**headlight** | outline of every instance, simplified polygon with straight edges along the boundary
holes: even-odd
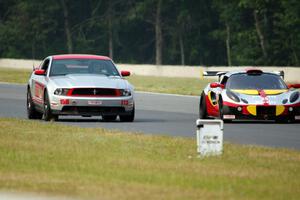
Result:
[[[299,92],[297,91],[295,92],[294,92],[291,94],[289,99],[290,103],[292,103],[298,100],[299,96]]]
[[[65,95],[63,96],[67,95],[67,94],[69,90],[70,89],[61,88],[57,88],[54,92],[55,95]]]
[[[127,89],[121,89],[120,92],[121,96],[131,96],[131,91]]]
[[[240,102],[240,99],[237,94],[229,90],[226,90],[226,93],[229,98],[236,102]]]

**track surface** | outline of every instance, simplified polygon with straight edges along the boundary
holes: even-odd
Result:
[[[102,122],[101,117],[97,118],[67,117],[62,117],[58,123],[62,123],[70,125],[74,125],[84,127],[100,127],[132,131],[143,132],[147,134],[161,134],[175,136],[180,136],[195,137],[196,128],[195,124],[198,114],[198,107],[199,97],[160,94],[136,92],[136,120],[132,123],[108,122]],[[276,147],[284,147],[296,149],[300,150],[300,124],[278,124],[271,122],[254,122],[250,123],[242,122],[225,124],[224,131],[224,136],[225,140],[234,143],[262,145]],[[0,84],[0,117],[7,117],[26,118],[26,85]]]

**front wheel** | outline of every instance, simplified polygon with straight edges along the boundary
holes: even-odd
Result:
[[[221,100],[219,102],[219,117],[222,121],[223,119],[223,114],[224,116],[223,109],[223,104]]]
[[[224,111],[222,99],[220,99],[219,102],[219,117],[222,121],[223,119],[224,124],[226,122],[230,122],[232,121],[228,119],[224,119]]]
[[[52,112],[50,105],[49,99],[47,91],[45,91],[44,98],[44,120],[47,121],[57,121],[58,119],[58,115],[54,115]]]
[[[135,107],[133,107],[133,109],[129,114],[123,115],[118,116],[120,117],[120,121],[123,122],[133,122],[135,117]]]
[[[204,92],[202,92],[199,106],[199,118],[201,119],[205,119],[209,118],[207,116],[207,112],[206,103],[205,96]]]

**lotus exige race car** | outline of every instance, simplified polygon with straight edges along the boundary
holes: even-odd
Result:
[[[115,120],[119,115],[120,121],[132,122],[134,119],[135,111],[133,93],[133,86],[126,80],[122,78],[131,74],[127,71],[119,72],[110,58],[103,56],[67,54],[69,55],[56,55],[47,57],[38,68],[34,70],[28,82],[27,89],[27,113],[29,119],[40,119],[44,116],[45,121],[53,120],[57,120],[59,115],[79,115],[85,117],[89,117],[93,115],[97,115],[102,116],[102,120],[109,121]]]
[[[283,71],[277,72],[264,72],[258,69],[249,69],[244,71],[226,72],[222,72],[210,71],[204,72],[204,76],[219,76],[219,81],[207,85],[201,94],[199,114],[201,119],[209,118],[210,117],[223,119],[225,121],[229,121],[237,119],[264,120],[289,121],[300,120],[300,92],[294,88],[299,88],[299,84],[295,84],[288,87],[283,80],[284,75]]]

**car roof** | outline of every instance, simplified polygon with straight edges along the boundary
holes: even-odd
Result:
[[[52,56],[53,60],[57,60],[74,59],[86,59],[103,60],[112,60],[109,57],[96,55],[82,54],[63,54],[59,55],[54,55]]]

